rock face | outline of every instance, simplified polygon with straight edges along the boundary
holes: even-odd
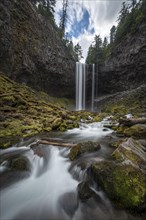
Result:
[[[127,140],[125,140],[119,144],[118,148],[114,151],[112,155],[115,160],[111,161],[103,161],[92,164],[91,169],[91,173],[93,174],[94,178],[98,185],[100,185],[104,189],[108,196],[116,202],[116,204],[126,208],[135,209],[141,210],[146,208],[146,190],[145,186],[146,182],[146,155],[144,147],[140,142],[130,138]]]
[[[119,91],[123,91],[129,89],[135,88],[142,84],[146,83],[146,58],[145,60],[146,54],[146,25],[144,22],[138,29],[136,33],[132,35],[130,34],[126,36],[125,37],[121,42],[119,45],[118,44],[109,58],[104,65],[98,67],[99,71],[98,76],[98,89],[100,94],[114,93]]]
[[[1,32],[0,43],[0,70],[6,74],[12,79],[22,83],[25,83],[29,86],[38,90],[45,91],[52,95],[56,96],[60,96],[69,97],[74,96],[74,73],[75,63],[64,44],[51,24],[42,17],[31,4],[28,0],[6,0],[0,2],[0,28]]]

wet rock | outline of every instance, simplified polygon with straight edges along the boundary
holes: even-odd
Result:
[[[14,169],[22,171],[27,171],[31,168],[29,168],[29,163],[28,159],[22,156],[20,156],[20,157],[12,159],[11,164],[10,162],[10,166],[13,170]]]
[[[71,217],[73,216],[75,212],[78,207],[78,200],[77,193],[75,192],[68,192],[66,193],[59,198],[59,202],[66,213]]]
[[[93,190],[89,187],[89,183],[84,181],[85,182],[81,182],[78,186],[78,192],[79,198],[83,201],[85,201],[92,197],[94,195]]]
[[[102,161],[94,163],[91,166],[90,172],[93,177],[98,185],[99,185],[104,189],[108,196],[120,206],[131,209],[137,209],[135,210],[141,209],[146,206],[146,186],[145,188],[146,180],[146,155],[145,148],[139,141],[132,138],[129,138],[124,140],[119,140],[116,144],[117,148],[112,154],[114,160],[110,161]]]
[[[93,152],[99,150],[101,146],[100,145],[99,143],[89,141],[87,142],[80,143],[75,146],[71,148],[69,155],[70,160],[74,160],[78,158],[81,154],[88,152]]]
[[[119,145],[117,149],[113,152],[112,156],[117,160],[119,160],[126,164],[128,164],[127,163],[135,166],[140,169],[146,170],[146,153],[145,153],[143,145],[138,141],[133,139],[134,138],[130,138],[127,140],[122,141],[124,142],[119,143]]]
[[[132,126],[138,124],[145,124],[146,122],[146,117],[143,117],[139,118],[129,118],[125,119],[123,118],[119,119],[119,123],[125,126]]]
[[[108,131],[108,129],[104,128],[103,131]]]
[[[140,138],[138,139],[142,138],[146,138],[146,125],[142,124],[137,124],[135,125],[134,125],[129,128],[125,129],[123,133],[127,136],[129,137],[133,136],[132,137]]]
[[[107,194],[118,206],[131,209],[138,209],[142,207],[146,204],[146,189],[145,185],[146,181],[146,175],[142,171],[131,165],[126,164],[122,164],[110,161],[106,161],[106,162],[102,161],[104,162],[96,163],[92,164],[91,168],[91,172],[97,184],[101,186]]]

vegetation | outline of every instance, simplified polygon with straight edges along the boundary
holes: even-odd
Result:
[[[146,180],[145,175],[142,171],[137,169],[130,165],[126,165],[116,164],[110,161],[106,161],[108,162],[103,162],[92,164],[91,168],[97,183],[102,186],[110,198],[114,200],[118,206],[127,208],[132,209],[138,208],[139,207],[145,203],[146,190],[145,186],[145,182]]]
[[[60,34],[62,38],[65,36],[65,25],[67,17],[67,12],[68,4],[68,0],[63,0],[62,15],[60,21],[60,28],[59,26],[60,30]]]
[[[35,91],[28,87],[24,84],[18,84],[7,77],[1,73],[0,74],[0,117],[1,121],[0,128],[0,148],[5,148],[9,147],[13,144],[20,141],[22,137],[27,137],[32,136],[41,132],[48,132],[52,130],[60,131],[64,131],[68,129],[74,128],[79,126],[78,123],[81,118],[86,120],[89,122],[96,121],[100,120],[99,119],[96,114],[84,111],[80,112],[69,112],[64,106],[74,104],[66,99],[62,99],[51,97],[47,94],[43,92],[39,92]],[[89,120],[89,115],[93,117]]]
[[[122,7],[120,13],[119,11],[118,23],[117,27],[113,25],[110,31],[110,40],[109,44],[106,37],[102,42],[100,35],[95,35],[93,44],[90,45],[89,49],[87,54],[86,63],[92,63],[99,64],[103,63],[112,52],[114,49],[121,41],[128,34],[134,34],[137,30],[139,26],[142,22],[146,20],[146,0],[139,0],[138,2],[135,0],[129,0],[131,1],[123,2]]]
[[[55,27],[56,23],[55,25],[54,14],[54,8],[56,4],[56,0],[29,0],[37,9],[37,10],[39,13],[50,21],[51,21],[51,22]]]

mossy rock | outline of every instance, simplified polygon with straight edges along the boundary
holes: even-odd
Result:
[[[110,198],[120,207],[132,209],[138,209],[142,207],[144,205],[146,205],[146,175],[140,170],[130,165],[126,165],[116,164],[115,163],[111,161],[106,161],[108,162],[103,162],[92,164],[91,168],[91,172],[97,184],[101,186]]]
[[[112,155],[116,160],[125,161],[126,164],[126,161],[130,161],[128,162],[132,164],[140,169],[146,169],[146,151],[145,153],[144,148],[138,140],[134,140],[133,138],[128,138],[128,139],[121,141],[120,142],[117,149],[112,153]]]
[[[62,122],[62,118],[56,118],[52,124],[52,129],[54,130],[58,128],[61,124]]]
[[[15,137],[11,136],[8,137],[8,136],[4,137],[1,137],[0,140],[0,149],[5,149],[12,146],[13,145],[17,143],[21,140],[21,138],[16,136]]]
[[[31,168],[29,168],[29,163],[28,159],[22,156],[19,156],[21,157],[15,158],[11,161],[10,166],[12,169],[23,171],[27,171]]]
[[[146,125],[142,124],[137,124],[135,125],[134,125],[129,128],[125,129],[123,133],[127,136],[129,137],[133,137],[141,139],[139,138],[146,138]]]
[[[80,143],[73,147],[71,149],[69,153],[69,156],[70,160],[74,160],[78,158],[81,154],[89,152],[93,152],[99,150],[100,148],[100,144],[95,142],[87,141],[89,142],[86,142]]]
[[[89,184],[89,183],[85,181],[78,184],[78,192],[79,198],[83,201],[85,201],[91,198],[94,194],[92,190],[90,189]]]

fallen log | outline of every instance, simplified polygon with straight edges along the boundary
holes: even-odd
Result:
[[[55,146],[68,147],[74,147],[76,144],[71,143],[61,142],[54,140],[56,141],[51,140],[53,141],[44,140],[40,140],[36,143],[39,144],[51,145]]]

